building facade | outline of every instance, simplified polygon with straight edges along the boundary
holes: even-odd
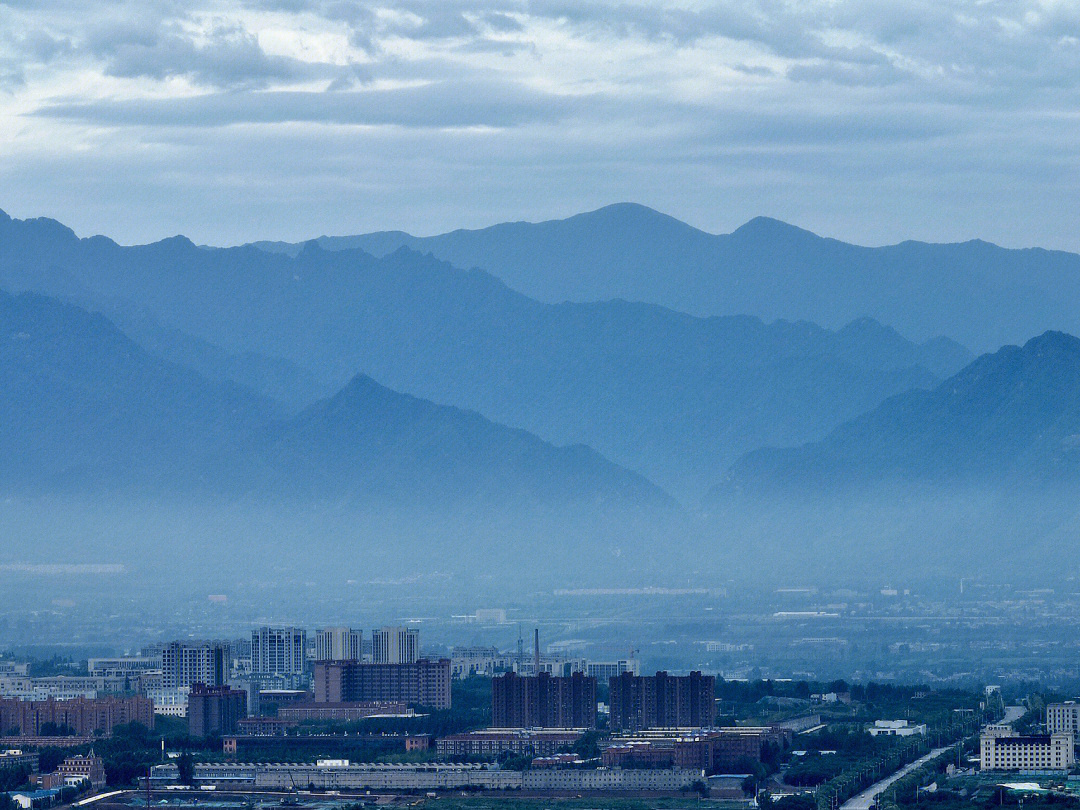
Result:
[[[1072,735],[1065,733],[1038,735],[1024,735],[1002,730],[984,731],[980,738],[980,765],[982,770],[1031,771],[1066,771],[1075,764],[1074,741]]]
[[[211,686],[196,684],[191,689],[188,695],[187,713],[190,736],[200,738],[237,733],[239,721],[247,716],[247,695],[245,691],[224,686]]]
[[[332,627],[318,630],[315,637],[315,661],[360,661],[362,657],[362,631],[341,627]]]
[[[593,729],[597,723],[596,679],[579,672],[566,677],[553,676],[543,672],[537,675],[524,676],[509,672],[492,679],[492,725],[496,728],[528,728],[535,727],[550,728]]]
[[[307,635],[304,629],[290,627],[263,627],[251,632],[251,672],[255,677],[283,679],[288,682],[299,682],[303,680],[307,671]]]
[[[419,630],[402,627],[386,627],[372,631],[372,657],[373,663],[382,664],[410,664],[419,661]]]
[[[307,703],[284,706],[278,709],[278,717],[296,723],[315,720],[328,721],[350,722],[374,716],[405,716],[413,713],[405,702],[397,701],[368,701],[349,703]]]
[[[437,709],[450,708],[450,659],[441,659],[437,661],[421,659],[413,663],[393,664],[350,662],[316,662],[314,666],[314,691],[316,703],[350,703],[374,701],[400,703]]]
[[[87,780],[95,790],[105,787],[106,782],[106,776],[102,758],[95,755],[91,752],[88,756],[77,755],[64,759],[62,763],[57,766],[57,771],[65,781],[72,780]]]
[[[733,773],[747,761],[761,762],[767,745],[772,745],[780,749],[789,738],[788,733],[772,727],[732,727],[706,730],[683,729],[648,731],[612,738],[609,745],[601,752],[603,764],[626,767],[669,767],[698,770],[708,773]]]
[[[33,774],[39,773],[39,754],[35,751],[27,751],[20,749],[8,749],[6,750],[0,750],[0,770],[13,769],[24,769]]]
[[[715,692],[715,678],[696,671],[684,676],[674,676],[662,671],[652,676],[639,676],[627,672],[609,680],[610,694],[610,726],[613,731],[635,731],[653,728],[674,728],[714,726],[716,715]]]
[[[154,727],[154,709],[152,701],[144,697],[130,697],[78,698],[67,700],[28,701],[13,699],[0,699],[0,727],[7,735],[17,728],[19,737],[44,737],[42,729],[47,723],[56,728],[67,728],[77,736],[112,735],[115,726],[138,722],[150,730]]]
[[[194,767],[195,783],[222,787],[239,786],[288,790],[300,785],[322,790],[429,791],[475,788],[490,790],[570,791],[682,791],[703,777],[700,771],[676,769],[652,770],[611,768],[589,769],[567,769],[547,768],[525,771],[505,770],[486,765],[437,763],[411,764],[354,764],[341,760],[328,760],[310,764],[262,763],[197,763]]]
[[[231,651],[229,645],[223,642],[186,642],[174,641],[163,646],[161,656],[161,688],[166,689],[188,688],[197,683],[213,686],[224,685],[229,677],[231,666]]]
[[[1062,703],[1052,703],[1046,705],[1046,729],[1048,734],[1057,734],[1062,733],[1071,735],[1076,743],[1080,743],[1080,705],[1074,701],[1069,701]]]
[[[450,735],[436,740],[436,751],[440,756],[450,758],[484,758],[494,761],[504,754],[536,757],[553,755],[569,748],[584,735],[585,730],[533,729],[500,729],[495,728]]]

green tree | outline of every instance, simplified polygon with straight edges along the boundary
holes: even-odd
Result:
[[[180,783],[186,785],[192,785],[194,781],[194,761],[190,752],[184,751],[176,761]]]

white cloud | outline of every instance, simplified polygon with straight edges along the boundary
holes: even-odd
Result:
[[[128,223],[130,239],[185,230],[207,241],[402,226],[426,231],[530,215],[547,216],[620,199],[650,202],[716,230],[763,212],[866,241],[908,236],[939,238],[970,236],[1080,248],[1072,199],[1080,57],[1080,10],[1064,0],[746,0],[662,2],[579,0],[122,0],[97,2],[0,2],[0,206],[29,214],[72,214],[89,229],[116,232],[115,222]],[[214,198],[261,213],[208,223],[203,213]],[[333,203],[333,195],[348,192],[378,203],[358,216]],[[100,183],[95,196],[65,197],[63,187],[75,181]],[[222,150],[231,168],[213,173],[213,150]],[[116,218],[126,199],[132,200],[130,218]]]

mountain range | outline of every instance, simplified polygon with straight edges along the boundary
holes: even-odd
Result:
[[[461,269],[413,244],[369,243],[369,250],[322,241],[301,246],[204,248],[181,236],[130,248],[101,237],[81,239],[55,220],[15,220],[0,214],[0,357],[0,491],[6,499],[0,526],[15,548],[47,547],[40,504],[48,502],[48,531],[83,538],[91,522],[97,537],[84,553],[98,554],[122,537],[131,554],[143,553],[149,536],[191,542],[225,566],[234,554],[253,558],[270,544],[299,565],[318,559],[413,566],[420,557],[452,571],[483,562],[527,577],[541,570],[560,575],[582,552],[598,562],[580,575],[640,576],[680,568],[689,558],[708,571],[848,571],[940,572],[1020,565],[1026,553],[1065,555],[1080,524],[1080,340],[1055,329],[976,357],[948,336],[915,341],[863,313],[831,329],[803,319],[766,321],[754,315],[695,316],[654,303],[618,299],[554,303],[525,295],[484,269]],[[983,313],[984,325],[1039,316],[1020,295],[1002,319]],[[783,244],[789,227],[759,221],[749,230],[774,231],[749,252]],[[619,206],[601,213],[637,216],[644,246],[654,213]],[[589,250],[619,241],[621,231],[599,228]],[[686,236],[686,226],[670,221],[669,241]]]
[[[0,484],[10,491],[68,491],[203,492],[219,497],[334,497],[356,502],[402,503],[413,506],[544,505],[553,509],[570,503],[619,503],[623,509],[666,505],[668,497],[643,479],[612,464],[587,447],[557,448],[527,433],[490,422],[479,415],[393,392],[360,375],[341,391],[286,419],[271,402],[233,383],[218,383],[146,352],[103,317],[37,294],[0,295],[0,457]]]
[[[923,482],[948,486],[959,483],[981,485],[1055,485],[1080,482],[1080,339],[1058,332],[1047,332],[1020,346],[1009,346],[981,357],[932,390],[915,390],[892,397],[868,413],[843,424],[821,441],[794,448],[756,450],[744,456],[732,468],[729,486],[745,490],[835,489],[906,482]]]
[[[972,359],[967,349],[944,337],[916,344],[872,320],[860,318],[833,332],[805,321],[766,323],[748,316],[698,318],[654,305],[615,300],[580,304],[546,304],[527,297],[481,270],[463,270],[403,247],[379,259],[359,249],[327,251],[312,242],[294,256],[269,254],[256,248],[204,249],[179,236],[146,246],[123,247],[103,237],[80,239],[56,221],[0,219],[0,287],[56,296],[104,314],[151,353],[194,369],[210,381],[237,383],[296,410],[339,390],[360,372],[394,390],[476,412],[493,421],[531,432],[552,444],[586,444],[613,461],[646,476],[686,502],[695,502],[742,453],[767,445],[793,445],[816,439],[891,395],[936,384]]]
[[[945,334],[980,352],[1023,341],[1050,328],[1080,334],[1080,259],[1077,254],[1039,249],[1008,249],[977,240],[954,244],[932,244],[910,241],[883,247],[863,247],[824,237],[774,219],[759,217],[728,234],[713,235],[643,206],[623,203],[563,219],[536,223],[516,222],[425,237],[394,231],[317,239],[326,250],[360,248],[379,257],[404,246],[466,268],[481,267],[524,294],[549,303],[623,299],[657,304],[699,316],[750,315],[765,319],[809,320],[833,329],[867,315],[921,342]],[[296,254],[300,244],[259,242],[259,248]]]

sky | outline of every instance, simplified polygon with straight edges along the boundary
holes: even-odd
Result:
[[[398,228],[422,235],[510,220],[557,218],[619,201],[639,201],[712,232],[728,232],[757,214],[777,217],[823,234],[867,245],[911,238],[944,242],[980,237],[1010,246],[1080,247],[1080,2],[1049,0],[738,0],[727,2],[602,2],[598,0],[256,0],[228,3],[211,0],[0,0],[0,208],[17,217],[52,216],[84,235],[103,232],[125,243],[143,242],[181,233],[208,245]]]

